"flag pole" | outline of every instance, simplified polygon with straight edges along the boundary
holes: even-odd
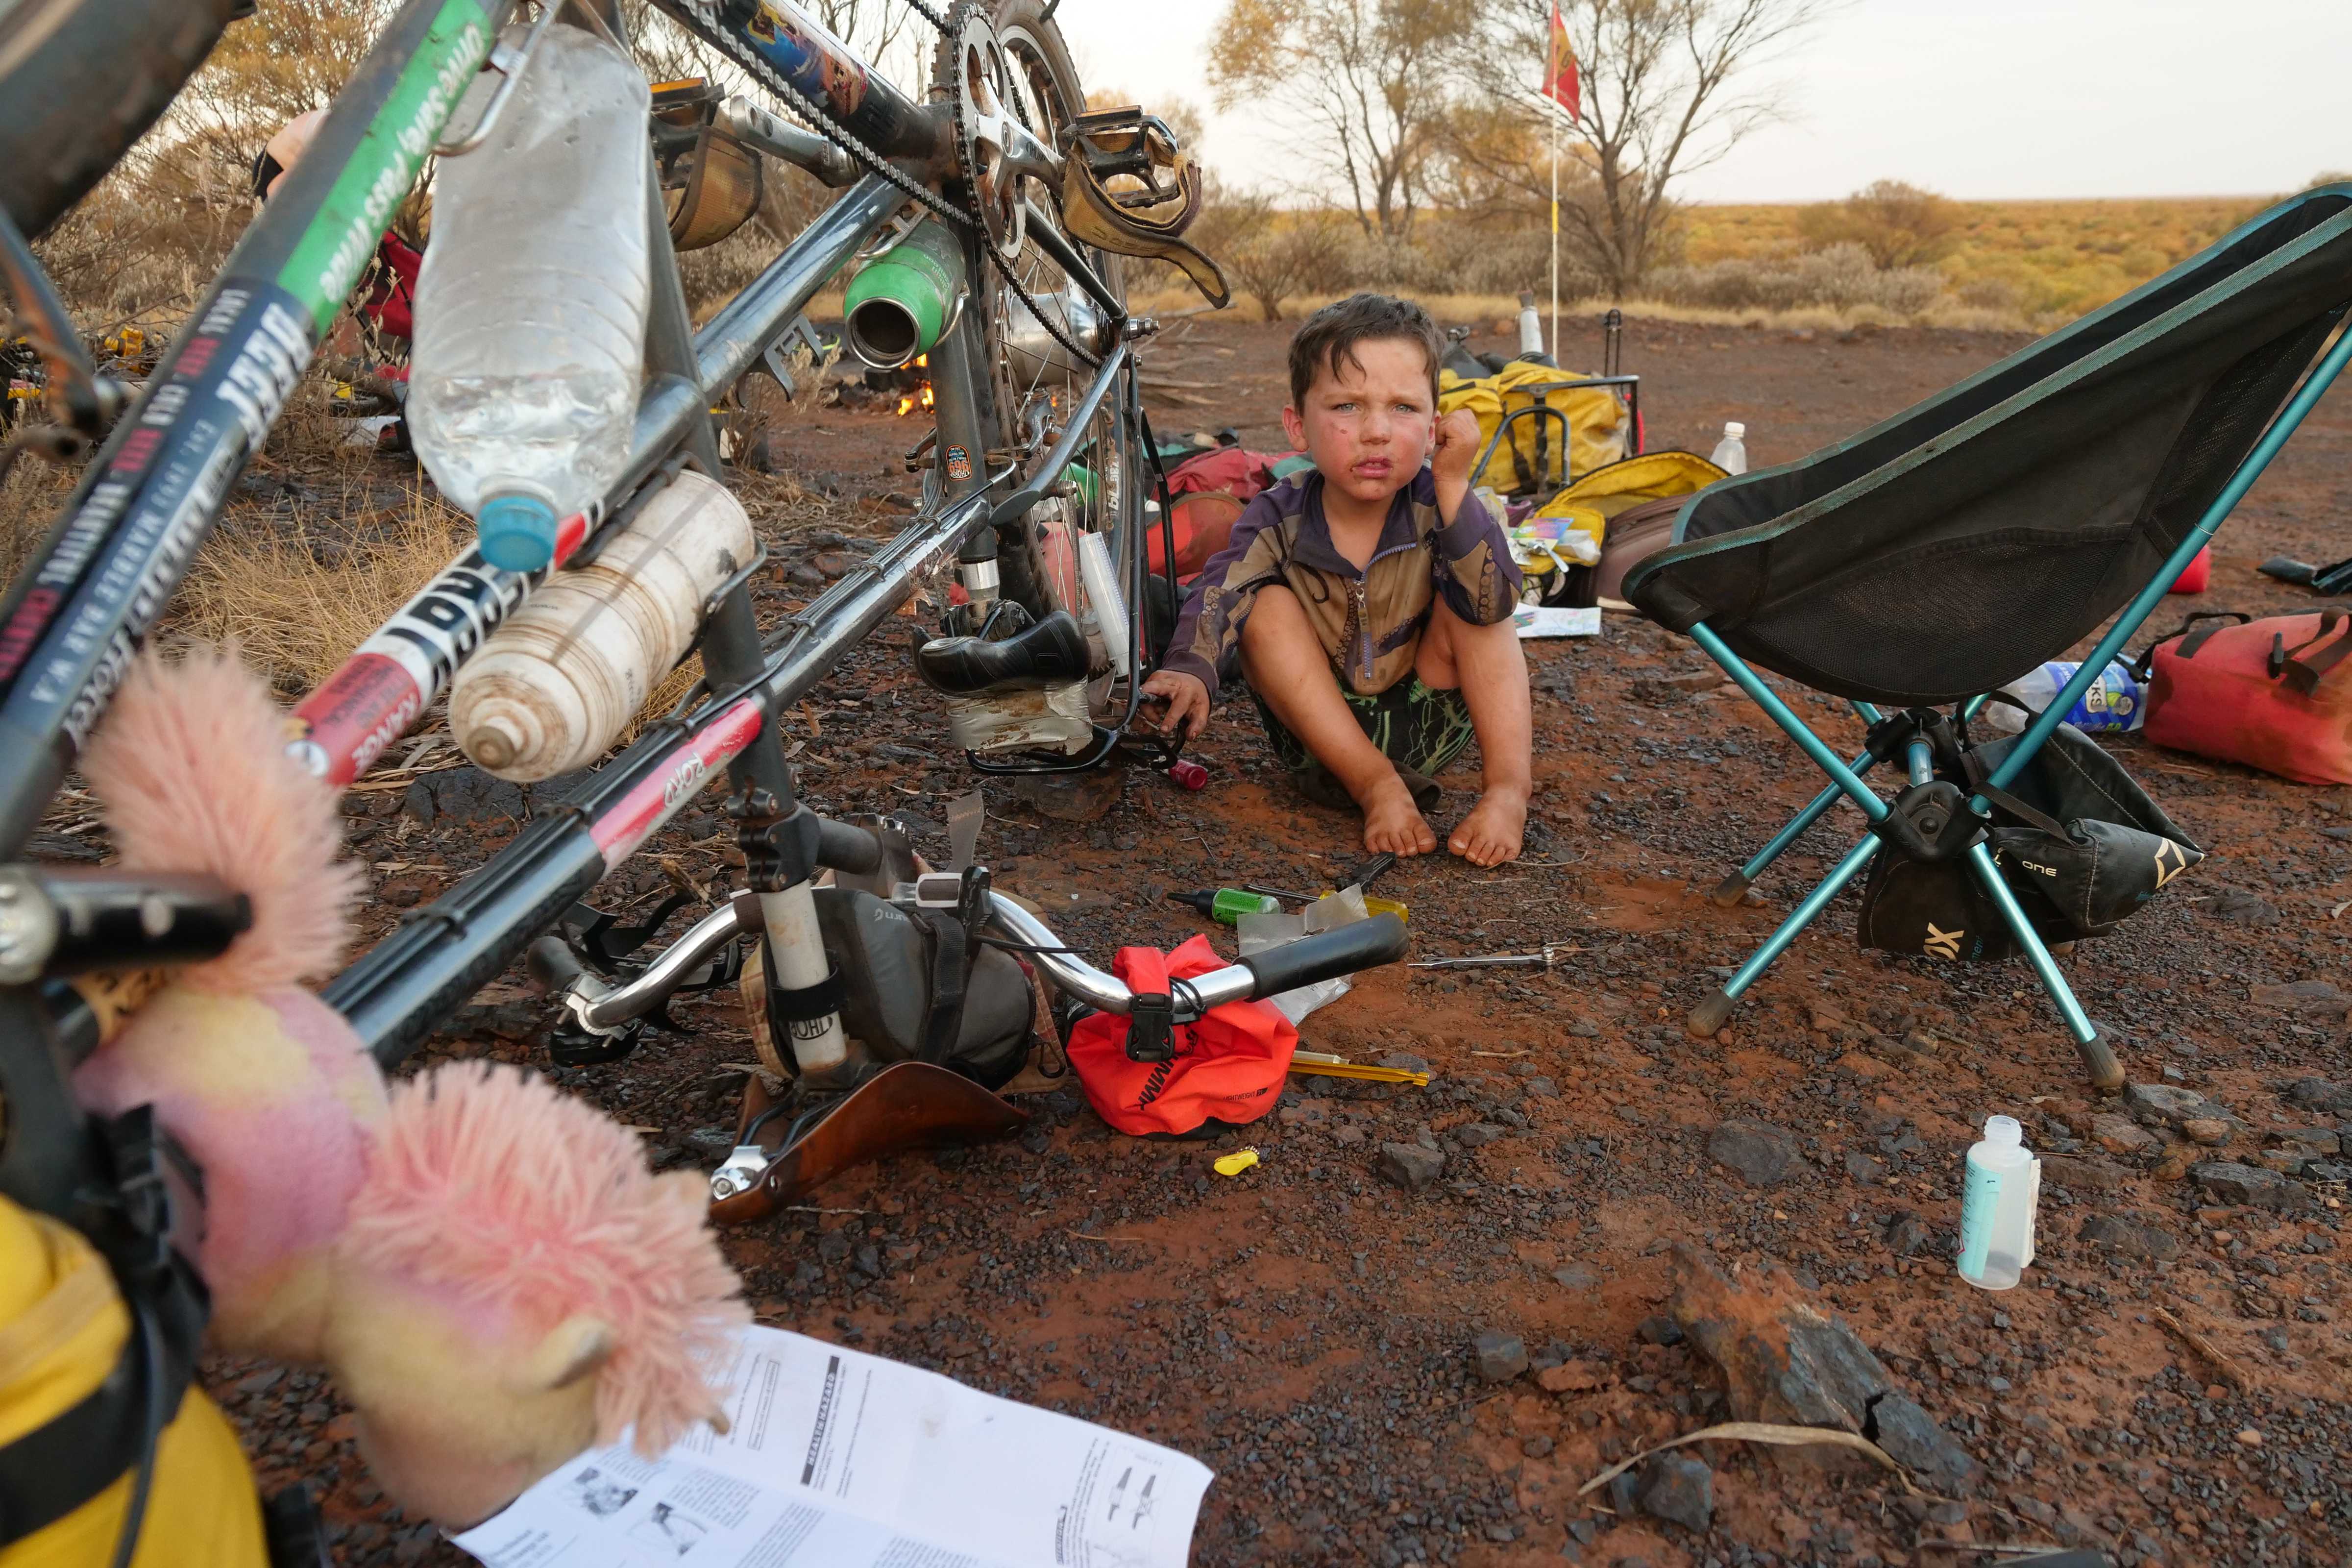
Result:
[[[1550,347],[1555,362],[1559,363],[1561,349],[1559,335],[1559,211],[1558,183],[1559,132],[1557,115],[1546,115],[1551,123],[1550,146]]]

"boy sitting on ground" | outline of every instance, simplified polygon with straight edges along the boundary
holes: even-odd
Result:
[[[1483,765],[1482,795],[1447,840],[1450,850],[1482,867],[1519,855],[1530,784],[1530,705],[1526,666],[1511,619],[1521,583],[1499,523],[1469,490],[1480,430],[1468,411],[1436,416],[1440,333],[1417,304],[1361,293],[1314,313],[1291,342],[1286,433],[1316,467],[1256,496],[1196,581],[1181,614],[1171,654],[1144,691],[1166,701],[1162,732],[1200,731],[1234,652],[1276,752],[1311,800],[1361,808],[1366,848],[1410,856],[1433,850],[1437,840],[1423,814],[1437,803],[1435,775],[1477,739]]]

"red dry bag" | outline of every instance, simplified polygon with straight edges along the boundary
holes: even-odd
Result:
[[[2185,633],[2158,642],[2150,651],[2151,671],[2143,735],[2151,743],[2212,758],[2242,763],[2289,779],[2314,784],[2352,783],[2352,621],[2342,608],[2254,620],[2242,616],[2200,615]]]
[[[1165,956],[1150,947],[1124,947],[1114,956],[1113,971],[1138,996],[1134,1016],[1091,1014],[1073,1026],[1067,1046],[1068,1060],[1094,1110],[1114,1129],[1133,1135],[1184,1135],[1207,1126],[1232,1127],[1258,1120],[1278,1103],[1297,1039],[1296,1027],[1269,1002],[1245,1001],[1220,1005],[1197,1022],[1169,1029],[1171,1053],[1160,1060],[1135,1060],[1128,1054],[1130,1033],[1139,1026],[1149,1030],[1154,1011],[1164,1021],[1171,981],[1192,978],[1226,966],[1204,936],[1195,936]]]

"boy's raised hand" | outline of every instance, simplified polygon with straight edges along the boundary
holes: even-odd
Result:
[[[1198,678],[1177,671],[1163,669],[1151,676],[1143,685],[1144,697],[1163,701],[1166,707],[1159,726],[1161,734],[1192,741],[1204,731],[1210,720],[1211,702],[1207,688]]]
[[[1440,416],[1435,425],[1432,458],[1433,477],[1442,485],[1458,485],[1466,489],[1481,440],[1481,430],[1475,416],[1466,408],[1458,408]]]

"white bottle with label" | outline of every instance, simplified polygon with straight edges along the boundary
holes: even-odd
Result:
[[[1748,457],[1744,443],[1745,425],[1737,421],[1725,424],[1723,437],[1713,451],[1710,460],[1728,475],[1744,474],[1748,468]]]
[[[536,782],[584,766],[606,751],[693,642],[707,597],[757,553],[752,526],[740,503],[722,486],[697,472],[685,471],[647,499],[636,516],[602,545],[590,564],[556,572],[457,672],[450,695],[450,728],[468,759],[498,777],[517,782]]]
[[[635,64],[592,32],[555,25],[542,37],[483,145],[439,163],[434,232],[417,279],[411,392],[406,409],[415,449],[445,495],[476,517],[483,558],[509,571],[534,571],[550,564],[559,521],[602,499],[626,462],[638,398],[651,275],[648,247],[649,88]],[[486,73],[453,122],[469,126],[498,77]]]
[[[2065,721],[2084,731],[2140,730],[2146,720],[2145,692],[2138,679],[2123,662],[2113,661],[2068,711]],[[2079,662],[2049,661],[2003,688],[2002,691],[2039,715],[2080,669]],[[2014,733],[2023,731],[2029,716],[2008,703],[1990,702],[1980,710],[1984,722],[1995,732]]]
[[[1983,1138],[1967,1154],[1961,1220],[1961,1250],[1957,1269],[1962,1279],[1982,1289],[1999,1290],[2014,1287],[2035,1256],[2033,1237],[2042,1163],[2023,1147],[2021,1125],[2012,1117],[1994,1114],[1986,1121]]]

